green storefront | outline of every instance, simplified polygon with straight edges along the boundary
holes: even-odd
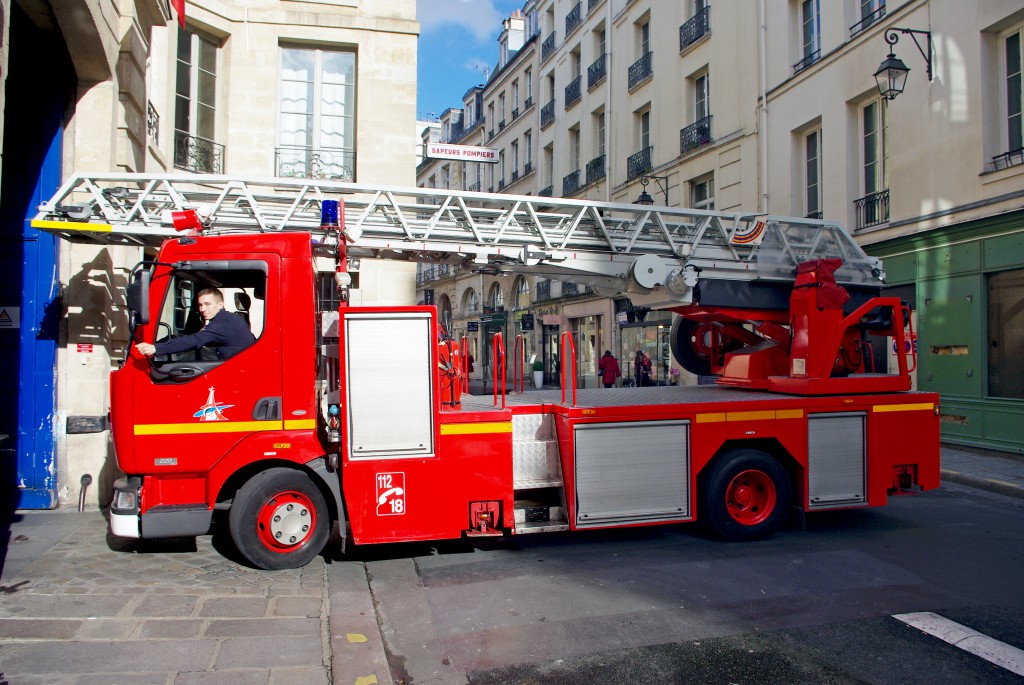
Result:
[[[890,293],[909,301],[917,314],[918,354],[918,388],[941,393],[943,442],[1024,453],[1024,211],[1018,211],[865,246],[867,253],[883,258]]]

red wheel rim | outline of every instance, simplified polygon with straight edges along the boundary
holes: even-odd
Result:
[[[718,346],[719,341],[715,338],[720,334],[715,330],[713,322],[700,322],[693,330],[691,337],[691,345],[694,352],[701,357],[706,359],[710,359]]]
[[[317,518],[316,510],[308,496],[298,491],[284,491],[270,498],[260,509],[257,520],[257,529],[260,540],[268,549],[278,552],[291,552],[305,544],[311,537],[316,529]]]
[[[771,515],[775,508],[777,497],[776,489],[774,483],[770,477],[762,471],[754,470],[748,470],[742,472],[733,478],[726,491],[726,501],[727,509],[731,517],[740,524],[750,526],[762,523]]]

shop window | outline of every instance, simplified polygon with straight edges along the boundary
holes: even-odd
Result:
[[[1024,268],[995,274],[988,277],[988,395],[994,397],[1024,399],[1024,356],[1020,355],[1024,347]]]

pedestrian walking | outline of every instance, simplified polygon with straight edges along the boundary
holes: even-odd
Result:
[[[612,354],[610,350],[606,350],[599,361],[598,368],[598,374],[605,388],[612,388],[617,380],[621,375],[621,370],[616,358]]]
[[[641,350],[637,350],[634,360],[634,369],[637,386],[642,387],[647,387],[651,385],[651,379],[652,363],[648,356]]]

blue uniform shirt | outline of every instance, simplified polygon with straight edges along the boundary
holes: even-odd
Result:
[[[236,354],[254,343],[255,339],[244,319],[236,314],[222,309],[213,319],[209,320],[204,328],[195,333],[155,344],[156,355],[164,355],[198,349],[203,346],[214,347],[218,358],[226,359]]]

